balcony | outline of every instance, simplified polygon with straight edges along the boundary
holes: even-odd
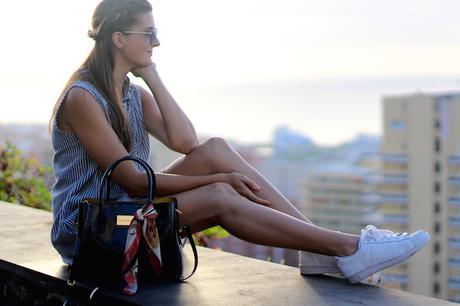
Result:
[[[460,250],[460,239],[457,237],[450,237],[448,241],[449,245],[449,247],[453,249],[454,250]]]
[[[449,155],[448,160],[449,164],[452,165],[456,165],[460,166],[460,155]]]
[[[404,154],[395,154],[383,153],[380,155],[381,157],[382,162],[387,163],[402,165],[407,165],[408,161],[408,156]]]
[[[453,228],[454,229],[460,229],[460,217],[449,217],[449,227]]]
[[[380,193],[379,196],[379,203],[392,204],[403,205],[407,205],[408,200],[406,195],[402,195],[396,194],[398,195],[386,193]]]
[[[460,198],[454,197],[450,197],[448,200],[448,212],[450,216],[460,217]]]

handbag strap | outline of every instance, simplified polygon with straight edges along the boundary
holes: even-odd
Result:
[[[184,278],[182,276],[180,280],[182,281],[192,276],[196,270],[198,265],[198,256],[196,247],[192,235],[190,228],[191,227],[187,224],[181,227],[185,232],[190,243],[193,251],[194,257],[194,266],[193,270],[190,275]]]
[[[106,187],[106,193],[105,197],[108,202],[110,195],[110,179],[112,174],[115,169],[120,163],[124,161],[129,160],[136,162],[141,165],[144,169],[146,173],[148,180],[148,190],[147,199],[149,203],[154,199],[156,188],[156,178],[153,170],[147,162],[138,157],[131,155],[127,155],[117,160],[110,165],[108,167],[104,172],[100,182],[99,194],[98,199],[99,197],[98,207],[101,212],[104,201],[104,196],[103,192],[105,183]],[[103,224],[103,214],[99,214],[97,217],[98,224]]]
[[[103,203],[104,197],[103,193],[104,185],[105,183],[106,187],[106,200],[109,200],[110,192],[110,180],[112,173],[119,164],[124,161],[129,160],[133,161],[141,165],[144,169],[147,175],[148,181],[148,191],[147,198],[149,202],[152,201],[155,195],[156,185],[156,180],[154,172],[150,165],[146,162],[140,158],[132,155],[127,155],[117,160],[110,165],[104,172],[100,182],[99,197],[99,207],[101,208]]]
[[[85,209],[84,208],[84,204],[85,206],[87,201],[83,200],[85,201],[80,202],[78,208],[79,209],[78,216],[77,231],[77,236],[74,251],[74,256],[73,261],[71,265],[69,265],[69,274],[67,284],[71,286],[75,285],[75,273],[77,266],[78,268],[79,260],[79,256],[80,250],[81,240],[84,236],[84,232],[85,228],[84,227],[86,223],[85,220],[86,214],[83,213]]]

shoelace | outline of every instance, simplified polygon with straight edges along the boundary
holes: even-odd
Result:
[[[381,239],[382,240],[398,240],[408,235],[408,233],[406,232],[400,233],[396,233],[390,230],[384,229],[377,229],[375,226],[371,225],[367,225],[365,231],[363,238],[368,241],[373,239],[373,241]]]

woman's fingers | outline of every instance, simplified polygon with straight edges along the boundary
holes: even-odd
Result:
[[[243,183],[242,190],[242,194],[247,198],[250,200],[263,205],[270,205],[270,202],[267,200],[261,198],[256,195],[244,184]]]
[[[246,176],[244,176],[243,179],[244,183],[248,185],[251,189],[256,190],[260,190],[261,188],[260,186],[256,184],[256,183]]]
[[[257,191],[261,189],[261,187],[248,177],[240,173],[234,173],[234,181],[235,182],[231,183],[237,192],[248,199],[259,204],[269,206],[271,202],[260,197],[255,194],[252,190]]]

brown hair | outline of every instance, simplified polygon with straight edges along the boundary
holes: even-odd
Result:
[[[75,81],[80,80],[91,82],[101,93],[105,97],[109,104],[109,116],[112,127],[129,153],[131,146],[131,136],[129,132],[128,123],[124,115],[120,106],[116,101],[112,74],[114,69],[114,55],[112,39],[112,33],[116,31],[120,31],[128,29],[137,22],[138,14],[152,12],[152,5],[146,0],[103,0],[97,6],[92,17],[92,29],[88,31],[88,35],[95,40],[95,45],[88,56],[68,80],[55,105],[48,126],[48,131],[52,130],[50,127],[54,116],[59,106],[59,101],[65,92]],[[82,73],[86,68],[89,74]]]

